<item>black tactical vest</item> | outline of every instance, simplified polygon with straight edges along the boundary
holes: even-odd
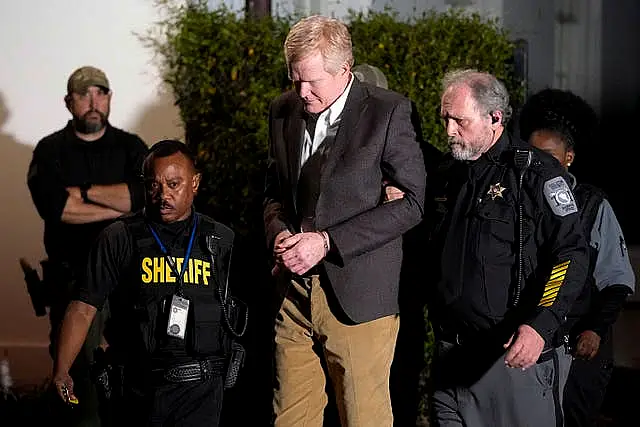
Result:
[[[234,233],[227,227],[203,215],[196,214],[197,226],[193,245],[184,278],[183,294],[190,302],[185,338],[181,339],[168,336],[166,331],[171,298],[178,288],[176,278],[158,244],[150,231],[149,226],[142,215],[134,215],[124,220],[131,234],[135,248],[126,286],[118,286],[110,299],[112,331],[108,339],[113,349],[127,361],[144,367],[146,362],[154,364],[210,356],[224,357],[230,349],[232,339],[225,327],[221,301],[224,297]],[[180,272],[188,240],[187,236],[183,247],[170,255],[176,258],[176,267]],[[207,246],[207,240],[215,242],[213,249]],[[189,224],[188,231],[190,236],[193,224]]]

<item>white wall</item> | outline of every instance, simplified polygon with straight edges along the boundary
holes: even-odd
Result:
[[[26,185],[26,174],[33,147],[40,138],[64,126],[69,117],[63,103],[68,75],[78,67],[89,63],[103,69],[110,80],[113,91],[111,121],[114,125],[139,134],[149,144],[166,137],[181,137],[180,122],[170,96],[160,89],[160,81],[150,53],[132,32],[144,33],[160,16],[152,0],[23,0],[19,1],[3,1],[0,17],[0,50],[2,57],[0,69],[0,181],[3,187],[0,214],[0,347],[47,345],[48,321],[44,318],[36,318],[31,307],[17,259],[23,256],[35,265],[45,256],[42,244],[42,222],[35,212]]]
[[[527,40],[528,44],[528,94],[531,94],[551,85],[553,81],[554,63],[554,19],[555,13],[554,0],[518,0],[517,2],[505,0],[503,21],[505,28],[509,31],[512,38],[517,39],[521,38]]]
[[[372,0],[372,10],[383,11],[386,7],[390,7],[398,12],[400,16],[404,18],[409,17],[415,14],[419,14],[432,9],[439,12],[443,12],[452,7],[461,7],[470,12],[476,12],[486,17],[501,19],[503,7],[503,0]]]
[[[554,22],[555,46],[554,74],[553,87],[571,91],[583,97],[599,112],[601,100],[602,30],[603,19],[602,8],[602,0],[555,0]]]

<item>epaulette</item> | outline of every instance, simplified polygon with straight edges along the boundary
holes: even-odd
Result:
[[[588,183],[579,182],[578,188],[583,192],[587,194],[592,195],[601,199],[608,199],[607,193],[601,188]],[[577,194],[577,189],[573,192]]]
[[[532,160],[530,170],[536,174],[543,178],[547,178],[555,176],[565,176],[566,172],[556,159],[550,154],[535,147],[530,147],[532,151]]]

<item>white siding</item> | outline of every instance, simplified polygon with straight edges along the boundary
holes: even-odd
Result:
[[[553,86],[561,89],[570,90],[584,97],[597,111],[600,107],[601,95],[601,54],[602,20],[601,0],[556,0],[555,22],[554,75]]]

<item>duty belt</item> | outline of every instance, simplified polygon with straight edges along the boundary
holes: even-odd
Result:
[[[480,333],[476,332],[475,337],[474,334],[449,331],[443,331],[436,334],[436,340],[442,341],[453,344],[459,345],[459,346],[469,342],[474,338],[477,340]]]
[[[441,341],[460,346],[466,343],[468,344],[471,339],[469,334],[465,334],[449,332],[445,333],[440,333],[436,338]],[[564,346],[566,352],[569,353],[570,350],[568,345],[568,341],[565,336],[563,342],[554,342],[554,346],[545,346],[536,363],[543,363],[552,359],[557,349]],[[479,341],[477,337],[474,338]]]
[[[174,365],[165,369],[156,369],[152,370],[152,377],[156,383],[160,384],[165,383],[181,383],[205,380],[218,376],[223,376],[226,363],[224,358],[215,357],[217,358],[210,358]]]

